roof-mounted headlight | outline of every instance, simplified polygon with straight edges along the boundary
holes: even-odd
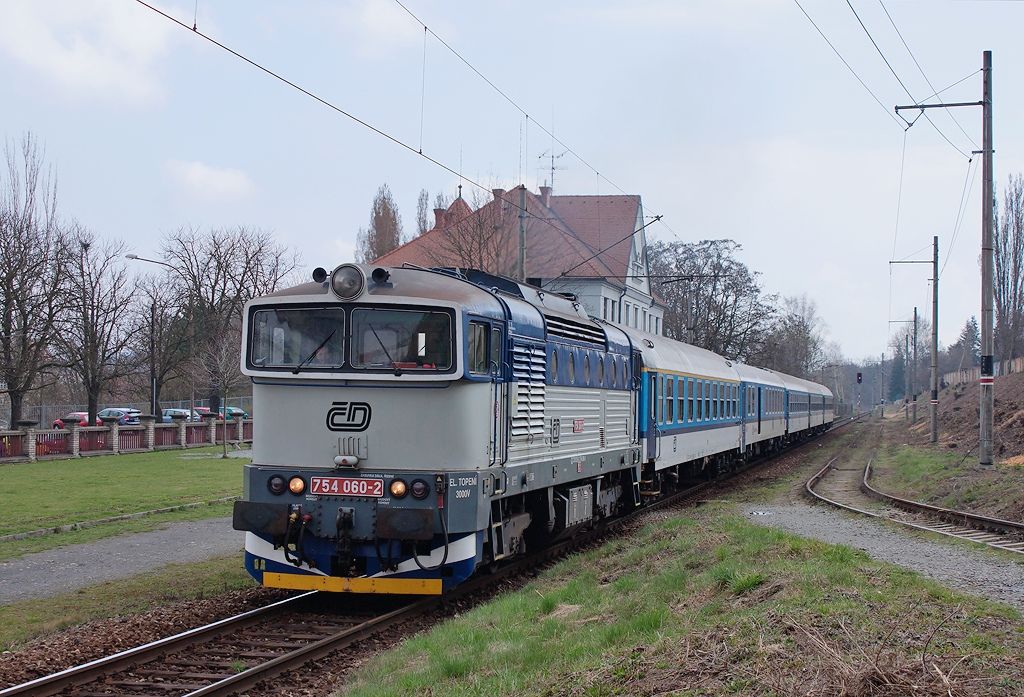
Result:
[[[331,275],[331,286],[334,293],[342,300],[351,300],[358,296],[362,291],[365,285],[365,280],[362,271],[356,266],[349,264],[343,264],[334,269]]]

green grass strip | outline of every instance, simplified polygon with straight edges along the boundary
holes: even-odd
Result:
[[[418,694],[471,695],[577,695],[682,694],[858,694],[869,685],[890,684],[892,695],[916,690],[945,694],[943,683],[932,664],[966,694],[1001,694],[1024,690],[1024,668],[1018,660],[1024,649],[1018,611],[951,591],[912,572],[873,560],[857,549],[818,543],[722,514],[722,507],[713,505],[696,517],[679,517],[652,524],[633,537],[619,539],[560,563],[523,589],[476,608],[369,662],[352,677],[342,693],[363,696]]]
[[[7,535],[136,513],[236,496],[241,493],[243,459],[219,457],[219,447],[189,450],[174,450],[72,459],[9,464],[2,467],[5,489],[11,493],[0,508],[0,535]]]

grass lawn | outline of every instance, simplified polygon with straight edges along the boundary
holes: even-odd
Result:
[[[0,466],[0,475],[7,493],[0,511],[0,535],[29,531],[191,503],[208,501],[241,494],[244,459],[220,457],[220,447],[190,449],[8,464]],[[162,514],[137,520],[119,521],[80,530],[0,543],[0,559],[74,543],[89,541],[122,533],[145,531],[169,522],[230,515],[230,503]]]
[[[238,554],[198,563],[169,565],[161,569],[124,580],[106,582],[64,595],[0,606],[0,650],[12,650],[33,638],[92,620],[146,611],[175,601],[208,597],[230,590],[253,587],[254,582],[242,568]]]
[[[618,539],[556,565],[525,588],[467,612],[373,660],[349,677],[343,694],[523,695],[744,694],[946,694],[946,681],[957,694],[1018,694],[1024,691],[1024,632],[1018,611],[953,592],[914,573],[872,560],[859,550],[820,543],[751,524],[731,515],[729,505],[713,505],[651,524],[631,538]]]

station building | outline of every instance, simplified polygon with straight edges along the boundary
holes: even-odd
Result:
[[[446,209],[436,208],[433,228],[372,262],[390,267],[409,263],[425,267],[449,267],[480,270],[497,275],[525,278],[527,282],[548,291],[574,294],[588,314],[614,324],[631,327],[660,336],[663,330],[664,307],[652,290],[647,253],[642,202],[640,195],[553,195],[551,187],[541,186],[536,194],[521,185],[510,190],[494,189],[489,200],[475,209],[460,195]],[[520,238],[524,239],[522,273],[520,268]]]

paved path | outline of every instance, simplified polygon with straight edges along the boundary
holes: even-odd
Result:
[[[776,503],[746,506],[746,516],[754,523],[780,528],[802,536],[861,549],[873,558],[889,562],[918,572],[955,590],[1024,608],[1024,562],[1006,561],[982,548],[976,549],[940,540],[932,541],[892,529],[876,520],[853,516],[824,505],[812,505],[801,501],[782,504]]]
[[[230,517],[168,524],[165,528],[148,532],[128,534],[26,555],[0,563],[0,605],[27,599],[47,597],[70,592],[86,586],[141,574],[167,564],[202,561],[213,557],[236,554],[241,568],[244,534],[232,529]]]

